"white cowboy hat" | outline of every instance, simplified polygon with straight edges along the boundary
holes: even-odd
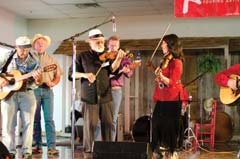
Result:
[[[45,47],[49,47],[50,43],[51,45],[51,40],[49,36],[44,35],[40,34],[35,34],[31,41],[31,44],[34,45],[35,41],[41,38],[45,40],[47,42],[47,46]]]
[[[88,38],[86,41],[87,42],[89,42],[89,40],[97,40],[102,38],[105,39],[103,34],[102,33],[99,29],[93,29],[89,31]]]
[[[16,46],[17,46],[21,48],[31,48],[31,42],[29,38],[25,36],[20,36],[22,37],[18,37],[15,42]]]

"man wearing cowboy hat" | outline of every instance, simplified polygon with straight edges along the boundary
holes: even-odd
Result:
[[[36,108],[36,101],[33,89],[37,87],[36,83],[38,82],[41,76],[41,72],[39,69],[39,62],[30,52],[31,45],[29,37],[23,36],[16,39],[16,50],[6,59],[4,64],[0,64],[0,66],[4,66],[1,69],[0,83],[1,93],[4,93],[4,91],[13,89],[6,97],[1,100],[2,131],[2,141],[5,145],[11,154],[11,158],[15,158],[16,151],[15,138],[15,128],[17,121],[17,113],[19,110],[21,119],[22,131],[22,147],[23,159],[32,159],[32,139],[34,116]],[[17,80],[19,75],[16,73],[26,74],[25,76],[19,76],[24,78]]]
[[[37,101],[37,107],[35,115],[34,126],[34,131],[33,135],[34,143],[33,153],[38,154],[38,153],[42,153],[42,147],[41,124],[41,107],[43,110],[45,124],[46,136],[48,151],[48,155],[57,155],[60,153],[59,152],[56,148],[56,137],[55,126],[53,118],[53,108],[54,106],[53,101],[54,96],[52,88],[53,87],[59,83],[61,74],[62,74],[62,71],[56,59],[55,59],[46,52],[47,47],[51,44],[51,40],[49,36],[46,36],[41,34],[37,34],[33,37],[32,42],[32,47],[36,54],[40,62],[41,67],[45,69],[46,68],[52,68],[52,70],[47,70],[43,71],[42,75],[41,80],[39,83],[39,87],[36,89],[34,91]]]
[[[94,133],[96,129],[99,118],[101,122],[101,127],[102,137],[103,141],[111,141],[111,132],[113,117],[111,87],[109,77],[111,73],[118,73],[118,68],[122,59],[124,55],[122,52],[117,55],[116,59],[104,61],[101,61],[99,57],[104,51],[104,47],[105,39],[102,33],[99,29],[94,29],[89,31],[87,42],[88,42],[91,50],[77,54],[76,61],[76,68],[75,79],[81,79],[81,99],[83,106],[83,114],[84,120],[83,131],[83,147],[85,156],[83,157],[87,158],[91,156],[94,139]],[[69,80],[72,80],[73,76],[73,69],[72,65],[69,69]]]

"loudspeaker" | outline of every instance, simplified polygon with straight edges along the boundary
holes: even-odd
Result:
[[[0,141],[0,159],[3,159],[10,156],[9,152],[3,143]]]
[[[93,151],[93,159],[149,159],[150,157],[150,148],[148,143],[140,142],[108,142],[96,141],[94,142]]]

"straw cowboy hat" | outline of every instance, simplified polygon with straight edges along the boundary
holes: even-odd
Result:
[[[40,34],[35,34],[33,38],[32,39],[31,44],[34,45],[35,41],[39,39],[43,39],[47,42],[47,46],[45,47],[49,47],[50,43],[51,45],[51,40],[49,36],[44,35]]]
[[[88,38],[86,41],[87,42],[89,42],[89,40],[97,40],[103,38],[101,39],[105,39],[103,34],[102,33],[99,29],[93,29],[89,31]]]
[[[29,38],[25,36],[20,36],[22,37],[18,37],[15,42],[15,45],[21,48],[31,48],[31,42]]]

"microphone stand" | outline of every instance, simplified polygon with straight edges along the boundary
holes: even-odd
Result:
[[[71,104],[72,110],[72,119],[71,125],[72,123],[71,132],[72,132],[71,139],[72,158],[73,159],[74,159],[75,147],[74,139],[75,133],[75,125],[74,127],[75,121],[75,104],[76,88],[76,82],[75,84],[76,76],[75,78],[76,70],[76,37],[78,37],[83,34],[89,32],[91,30],[108,23],[114,21],[111,19],[109,20],[94,26],[80,33],[76,34],[73,36],[62,41],[71,41],[72,43],[73,48],[72,65],[73,72],[72,87],[72,100],[71,98],[72,106]]]
[[[198,147],[199,145],[199,143],[197,138],[194,132],[190,126],[190,110],[191,104],[190,104],[192,100],[192,96],[190,95],[189,94],[188,101],[188,127],[184,130],[184,134],[187,133],[187,139],[185,141],[185,149],[190,148],[192,147],[192,143],[190,139],[193,138],[194,138],[194,139]],[[195,78],[186,84],[185,84],[184,88],[191,84],[197,80],[200,79],[201,84],[202,82],[202,76],[206,74],[208,71],[205,72],[199,75]],[[202,120],[203,113],[202,108],[202,94],[201,92],[200,99],[201,99],[200,104],[200,111],[201,125],[203,121]],[[190,133],[192,134],[190,137]],[[202,136],[201,137],[202,139]]]
[[[13,48],[14,50],[15,47],[11,45],[4,43],[0,42],[0,45],[5,46],[11,48]]]
[[[89,28],[89,29],[86,30],[82,32],[76,34],[62,41],[64,41],[64,42],[69,40],[73,40],[73,39],[82,35],[88,32],[93,29],[97,28],[103,25],[113,21],[112,19],[107,20],[109,21],[104,21],[104,22]]]

